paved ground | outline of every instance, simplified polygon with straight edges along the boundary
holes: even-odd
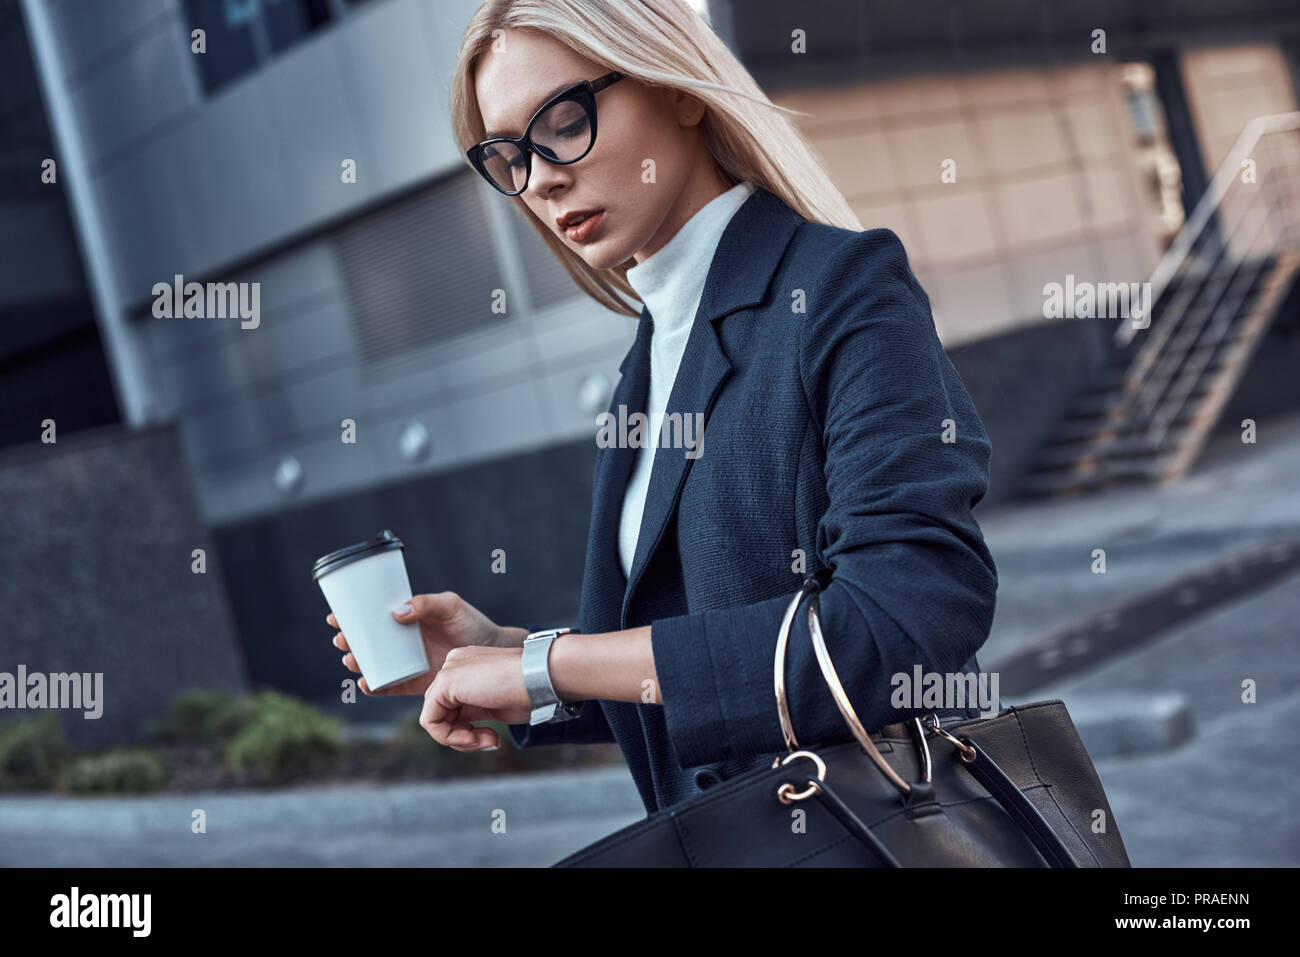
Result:
[[[642,815],[640,802],[624,768],[428,785],[294,790],[254,796],[213,795],[131,799],[0,798],[0,865],[524,865],[543,866]],[[1225,603],[1120,655],[1086,665],[1088,669],[1012,700],[1062,697],[1079,716],[1094,712],[1100,695],[1140,706],[1157,695],[1183,694],[1192,713],[1193,736],[1173,749],[1127,757],[1098,758],[1098,768],[1134,865],[1300,865],[1300,775],[1292,746],[1300,716],[1300,577],[1293,575]],[[1300,534],[1300,416],[1260,423],[1258,445],[1243,446],[1231,436],[1210,450],[1191,477],[1166,489],[1113,492],[1093,499],[1018,506],[981,514],[980,521],[999,568],[999,601],[992,634],[980,657],[986,669],[1051,626],[1121,601],[1248,544]],[[191,835],[189,817],[196,806],[208,812],[208,834]],[[1091,550],[1106,548],[1107,574],[1093,575]],[[1257,704],[1241,703],[1241,682],[1256,681]],[[495,809],[506,812],[505,834],[491,829]]]
[[[1300,419],[1300,415],[1260,423],[1258,444],[1247,446],[1231,435],[1220,439],[1202,455],[1195,470],[1181,482],[1155,490],[1117,490],[1092,498],[1009,507],[979,515],[980,524],[999,570],[999,593],[991,635],[979,656],[984,667],[1058,622],[1112,604],[1216,559],[1237,548],[1286,536],[1300,539]],[[1106,549],[1106,574],[1092,574],[1092,549]]]
[[[1067,703],[1094,694],[1144,696],[1158,690],[1183,693],[1193,714],[1194,737],[1166,753],[1097,760],[1097,767],[1132,861],[1138,866],[1300,866],[1300,774],[1294,752],[1295,729],[1300,726],[1300,578],[1299,574],[1178,629],[1083,676],[1042,688],[1030,696],[1035,699],[1060,698]],[[1256,683],[1256,704],[1242,703],[1242,680]]]
[[[543,773],[435,784],[287,789],[263,794],[200,793],[176,797],[126,798],[0,798],[0,866],[472,866],[489,865],[546,866],[600,836],[640,819],[645,812],[625,768]],[[195,808],[206,814],[206,834],[190,833]]]
[[[1182,693],[1191,709],[1195,737],[1174,750],[1096,762],[1133,862],[1139,866],[1300,866],[1300,766],[1290,754],[1300,713],[1300,576],[1291,575],[1152,638],[1146,645],[1071,677],[1031,691],[1027,699],[1118,696],[1137,701],[1158,692]],[[999,603],[990,639],[980,656],[986,669],[1052,624],[1102,608],[1219,559],[1244,545],[1287,537],[1300,540],[1300,415],[1261,423],[1258,445],[1243,445],[1234,434],[1220,439],[1203,454],[1196,469],[1183,481],[1155,491],[1126,490],[1084,500],[1015,507],[981,517],[981,524],[999,567]],[[1091,573],[1091,549],[1106,548],[1107,574]],[[1256,682],[1256,704],[1242,703],[1242,680]]]

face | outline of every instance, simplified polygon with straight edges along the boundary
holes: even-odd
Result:
[[[533,151],[528,185],[520,197],[537,218],[594,269],[611,268],[633,258],[640,262],[664,244],[691,213],[683,208],[700,179],[701,164],[710,162],[697,132],[704,110],[702,102],[673,90],[652,90],[629,76],[596,93],[597,137],[589,153],[576,163],[555,166]],[[499,135],[520,137],[530,119],[557,87],[595,79],[611,71],[536,31],[506,30],[480,60],[473,79],[485,129]],[[569,234],[556,220],[578,210],[600,211],[597,221],[583,232]],[[654,182],[642,182],[646,160],[653,160]]]

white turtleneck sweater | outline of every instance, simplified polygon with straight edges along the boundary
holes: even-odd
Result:
[[[719,241],[733,215],[755,189],[747,180],[716,197],[695,213],[662,248],[626,272],[626,278],[646,306],[653,321],[650,349],[650,376],[646,413],[649,423],[665,411],[702,295],[705,281]],[[625,576],[630,577],[659,435],[647,435],[647,445],[637,450],[635,464],[625,492],[619,530],[619,554]]]

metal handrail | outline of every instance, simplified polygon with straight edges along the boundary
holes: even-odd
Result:
[[[1239,216],[1226,236],[1211,266],[1211,271],[1219,269],[1228,252],[1250,215],[1254,213],[1261,197],[1257,191],[1248,204],[1241,209]],[[1144,417],[1154,412],[1160,400],[1159,384],[1160,380],[1153,378],[1142,382],[1132,397],[1131,402]],[[1174,319],[1161,322],[1163,333],[1160,345],[1172,339],[1189,313],[1189,309],[1184,308]],[[1253,248],[1256,240],[1267,223],[1266,210],[1248,239],[1247,248]],[[1211,306],[1206,321],[1217,307]],[[1230,282],[1223,289],[1224,294],[1230,286]],[[1200,295],[1193,297],[1199,303]]]
[[[1257,117],[1246,124],[1204,194],[1151,274],[1151,312],[1165,289],[1186,260],[1188,254],[1221,204],[1228,190],[1237,179],[1243,160],[1247,158],[1262,137],[1267,134],[1300,129],[1300,110]],[[1148,312],[1143,326],[1135,326],[1130,317],[1121,322],[1114,334],[1114,343],[1122,349],[1130,343],[1138,331],[1148,328],[1152,317]]]
[[[1242,229],[1262,197],[1263,190],[1255,190],[1244,207],[1234,206],[1235,219],[1225,235],[1206,231],[1212,217],[1216,217],[1240,173],[1242,161],[1254,152],[1264,136],[1300,130],[1300,111],[1256,118],[1246,125],[1203,196],[1149,279],[1152,285],[1145,325],[1135,326],[1130,319],[1122,322],[1113,337],[1120,348],[1130,345],[1137,331],[1150,328],[1156,303],[1177,275],[1186,274],[1194,261],[1206,271],[1195,285],[1185,280],[1174,299],[1167,303],[1160,322],[1148,333],[1129,365],[1130,371],[1120,399],[1120,410],[1132,423],[1123,431],[1148,452],[1158,453],[1174,418],[1158,407],[1168,399],[1182,409],[1188,400],[1187,374],[1179,369],[1183,359],[1164,356],[1167,345],[1188,332],[1187,319],[1195,307],[1206,312],[1195,328],[1195,338],[1215,331],[1214,344],[1217,348],[1231,323],[1215,323],[1222,309],[1221,296],[1231,296],[1242,261],[1232,268],[1233,279],[1222,281],[1214,303],[1207,305],[1202,301],[1211,281],[1233,260],[1231,253]],[[1265,224],[1271,220],[1271,212],[1248,234],[1247,251],[1253,251]],[[1272,178],[1270,170],[1264,170],[1259,186]],[[1198,377],[1207,362],[1195,364]],[[1173,374],[1164,377],[1154,374],[1167,369]]]
[[[1218,349],[1232,325],[1231,319],[1236,313],[1258,276],[1252,276],[1246,279],[1242,291],[1230,309],[1225,309],[1228,295],[1242,279],[1238,274],[1227,286],[1224,300],[1218,303],[1207,318],[1205,333],[1209,341],[1203,345],[1209,346],[1199,361],[1189,360],[1190,371],[1184,370],[1170,385],[1171,396],[1175,387],[1182,383],[1194,384],[1209,361],[1212,353]],[[1164,408],[1155,410],[1150,418],[1148,436],[1153,448],[1158,449],[1192,394],[1192,389],[1185,388]],[[1263,231],[1263,227],[1267,222],[1266,211],[1254,233],[1256,237]],[[1240,265],[1247,266],[1245,260]]]
[[[1203,309],[1205,294],[1210,286],[1185,280],[1180,286],[1177,295],[1167,306],[1176,318],[1162,321],[1144,338],[1138,353],[1131,362],[1119,406],[1129,424],[1123,431],[1125,443],[1140,445],[1149,451],[1157,451],[1150,437],[1154,415],[1168,385],[1172,378],[1159,375],[1171,366],[1167,347],[1184,328],[1193,306]],[[1200,260],[1205,269],[1204,281],[1209,282],[1221,272],[1221,264],[1248,214],[1256,205],[1260,194],[1254,193],[1250,203],[1241,209],[1227,236],[1217,243],[1212,257]],[[1120,443],[1120,434],[1116,433],[1100,445],[1099,452]],[[1231,282],[1225,282],[1215,300],[1230,287]],[[1148,308],[1154,309],[1154,294]]]

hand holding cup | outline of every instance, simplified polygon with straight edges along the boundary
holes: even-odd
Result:
[[[424,673],[376,691],[370,689],[364,677],[359,682],[363,692],[370,695],[411,694],[423,695],[444,664],[447,654],[452,648],[472,645],[508,647],[504,630],[454,592],[415,595],[402,607],[391,612],[396,621],[417,625],[430,668]],[[342,630],[334,636],[333,645],[345,653],[343,663],[350,671],[361,673]],[[334,628],[340,627],[332,611],[325,620]]]

